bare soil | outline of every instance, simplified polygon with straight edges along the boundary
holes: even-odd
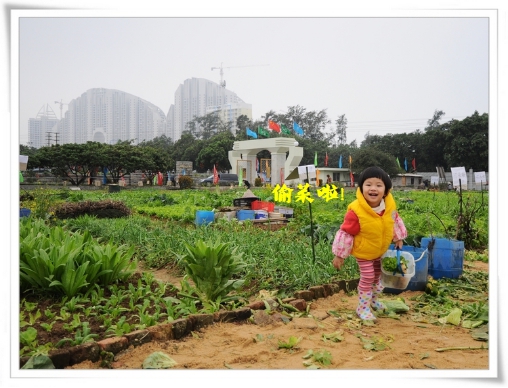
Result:
[[[268,314],[263,310],[256,311],[253,320],[239,323],[220,323],[210,326],[183,339],[160,342],[152,342],[120,352],[110,365],[111,369],[142,369],[143,361],[154,352],[162,352],[177,362],[175,369],[192,369],[289,370],[307,369],[306,362],[323,369],[360,370],[382,369],[409,370],[413,369],[428,370],[489,370],[489,350],[476,348],[488,346],[486,342],[473,339],[471,330],[449,324],[445,325],[427,322],[411,311],[411,298],[423,292],[417,291],[408,291],[395,295],[385,293],[381,299],[390,300],[402,298],[410,308],[409,312],[399,315],[398,319],[380,316],[372,326],[364,325],[355,315],[357,293],[347,294],[341,292],[328,297],[311,302],[309,316],[293,319],[285,323],[279,314]],[[325,350],[331,354],[331,364],[324,366],[313,358],[303,359],[311,349],[315,354]],[[100,362],[94,363],[87,361],[72,366],[67,369],[102,369]],[[287,343],[292,336],[301,339],[293,349],[278,348],[280,343]],[[467,264],[471,269],[488,272],[488,264],[476,262]],[[379,345],[384,343],[387,347],[382,350],[369,350],[363,346],[369,342]],[[325,341],[323,336],[338,333],[342,338],[340,342]],[[170,275],[158,270],[155,275],[162,280],[177,281]],[[444,351],[437,351],[441,348],[449,348]]]

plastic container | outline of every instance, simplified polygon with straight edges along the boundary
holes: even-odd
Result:
[[[265,210],[256,210],[254,211],[255,215],[255,219],[267,219],[268,217],[268,212]]]
[[[255,218],[255,211],[253,210],[243,210],[243,209],[237,211],[237,217],[239,221],[250,220],[254,220]]]
[[[214,212],[212,211],[201,210],[197,210],[196,212],[196,216],[195,223],[197,226],[210,224],[214,221],[215,217]]]
[[[463,241],[441,238],[422,238],[421,243],[422,248],[427,248],[429,253],[428,266],[428,274],[431,275],[434,279],[447,278],[457,278],[463,273],[464,245]]]
[[[293,209],[288,207],[279,207],[275,209],[274,210],[274,211],[280,213],[286,218],[293,218]]]
[[[403,246],[401,250],[403,252],[408,252],[412,254],[415,262],[415,275],[411,279],[407,285],[406,290],[418,291],[424,291],[426,287],[427,282],[428,270],[428,252],[426,248],[420,248],[413,246]],[[387,287],[382,292],[387,293],[398,294],[403,290]],[[388,248],[391,250],[395,250],[395,246],[393,244]]]
[[[271,202],[267,202],[261,201],[256,200],[251,203],[251,209],[254,210],[264,210],[268,212],[273,212],[274,210],[275,204]]]
[[[29,217],[31,213],[31,210],[27,208],[20,208],[20,218],[25,217]]]
[[[404,251],[400,251],[400,258],[404,257],[407,262],[407,272],[404,274],[388,272],[381,267],[381,281],[382,285],[386,288],[392,288],[402,290],[406,289],[411,279],[415,273],[415,264],[413,255],[411,253]],[[381,257],[381,262],[384,257],[397,257],[397,250],[387,250]]]

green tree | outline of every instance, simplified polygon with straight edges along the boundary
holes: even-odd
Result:
[[[347,132],[346,134],[347,126],[347,119],[344,114],[340,116],[335,120],[336,130],[336,145],[342,145],[346,144],[347,140]]]
[[[174,148],[173,141],[169,138],[164,135],[153,139],[149,141],[145,141],[139,144],[138,147],[145,148],[150,148],[149,156],[154,165],[148,167],[144,167],[150,170],[157,171],[165,172],[176,169],[176,164],[173,156]]]
[[[389,175],[393,177],[399,173],[399,169],[393,156],[383,152],[373,147],[362,147],[354,154],[353,159],[352,168],[354,173],[357,174],[361,173],[365,168],[372,166],[377,166],[383,169]]]
[[[255,128],[252,128],[252,123],[250,119],[245,115],[241,115],[237,118],[236,123],[236,128],[237,126],[236,135],[236,140],[240,141],[241,140],[245,140],[249,139],[249,138],[246,133],[246,128],[248,127],[256,133]]]
[[[105,151],[104,163],[103,167],[107,168],[108,172],[111,176],[114,183],[118,183],[119,179],[132,172],[138,169],[145,161],[143,157],[144,154],[140,148],[132,144],[132,141],[120,141],[114,145],[108,145]]]
[[[223,132],[212,137],[208,143],[201,149],[196,160],[199,169],[203,171],[209,169],[212,171],[214,164],[218,170],[227,170],[232,169],[229,160],[228,151],[232,150],[235,139],[233,135],[229,132]]]
[[[39,159],[37,155],[37,148],[24,145],[20,144],[19,154],[22,155],[28,156],[27,170],[40,167],[39,164],[40,164]]]
[[[445,114],[445,112],[440,110],[435,110],[434,114],[432,118],[428,120],[426,130],[428,130],[439,127],[440,125],[439,121]]]
[[[445,158],[449,167],[454,167],[464,166],[468,170],[471,168],[477,171],[488,171],[488,115],[485,113],[480,115],[476,110],[473,115],[468,117],[461,121],[452,120],[449,129],[449,139],[444,148]]]
[[[232,125],[231,121],[225,122],[221,119],[219,111],[215,111],[207,114],[203,116],[195,117],[189,122],[187,123],[187,127],[192,134],[198,139],[207,140],[211,138],[215,134],[223,132],[230,131],[231,133]]]
[[[40,165],[51,170],[52,174],[65,180],[69,180],[71,184],[78,186],[82,184],[91,176],[104,165],[104,154],[105,144],[97,142],[89,142],[82,144],[77,144],[73,143],[61,145],[53,145],[40,148],[37,153]]]

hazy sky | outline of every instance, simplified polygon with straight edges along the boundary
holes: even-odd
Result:
[[[446,112],[443,122],[454,118],[460,120],[476,112],[489,113],[489,19],[479,13],[455,17],[439,14],[408,17],[207,17],[79,17],[51,17],[52,11],[39,14],[29,12],[30,17],[20,16],[19,23],[19,117],[20,142],[25,145],[28,140],[28,119],[36,116],[40,109],[48,103],[60,119],[60,105],[54,101],[69,102],[91,88],[118,89],[151,102],[167,114],[177,87],[190,77],[205,78],[219,83],[221,71],[210,69],[222,65],[227,88],[252,105],[254,120],[271,110],[286,112],[288,106],[300,105],[309,111],[326,109],[332,123],[344,113],[348,121],[347,141],[357,140],[359,146],[368,130],[372,134],[402,133],[424,128],[436,109]],[[63,105],[64,115],[69,106]]]

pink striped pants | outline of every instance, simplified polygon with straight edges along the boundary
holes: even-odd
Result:
[[[359,266],[360,274],[360,278],[358,286],[358,290],[366,292],[371,291],[374,285],[378,284],[380,279],[381,273],[381,257],[374,260],[365,260],[356,258],[356,260]]]

